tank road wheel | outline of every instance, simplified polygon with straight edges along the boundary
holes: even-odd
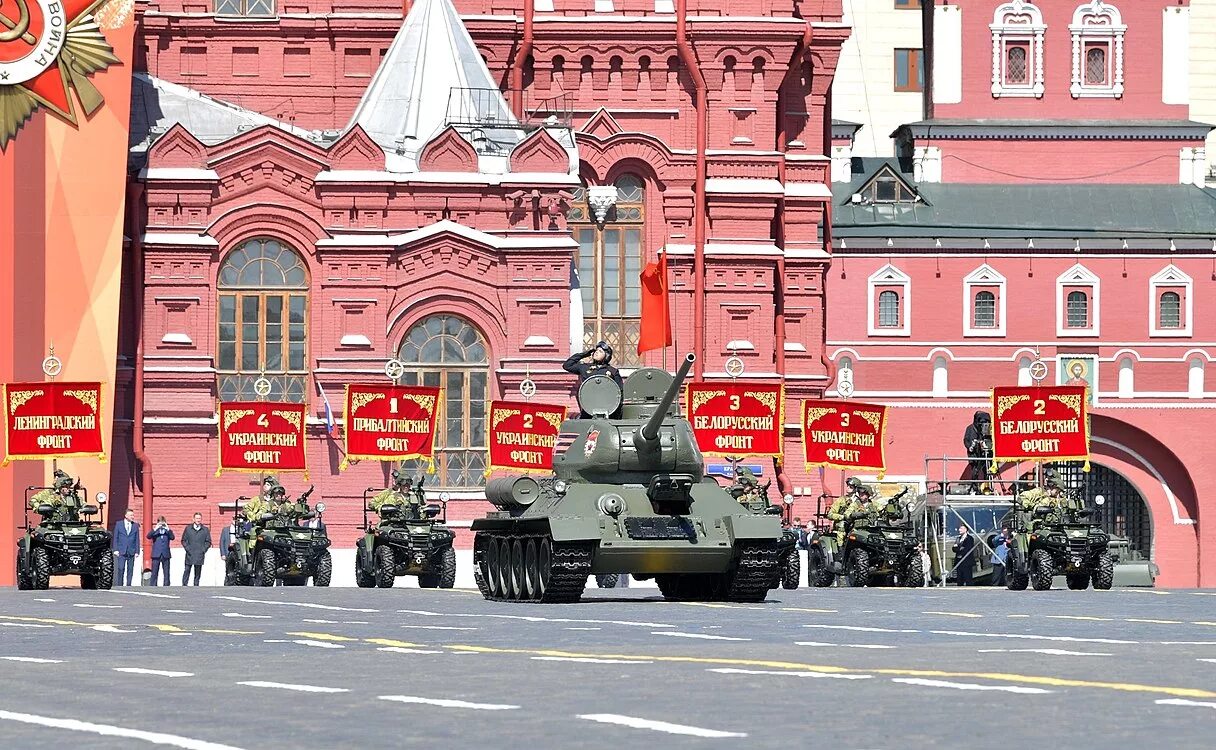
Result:
[[[321,556],[317,563],[315,571],[313,575],[313,585],[317,587],[329,587],[331,582],[332,574],[332,556],[327,549]],[[300,582],[303,583],[303,577]]]
[[[511,539],[503,537],[499,540],[498,551],[498,565],[500,596],[505,600],[511,600],[515,598],[515,593],[512,586],[511,569]]]
[[[1103,552],[1098,558],[1098,563],[1092,574],[1092,579],[1093,585],[1096,590],[1108,590],[1112,588],[1114,580],[1114,574],[1115,562],[1113,556],[1108,552]]]
[[[269,587],[274,585],[276,577],[275,572],[276,562],[274,552],[266,547],[257,552],[254,574],[254,580],[256,585],[263,587]]]
[[[30,587],[36,590],[45,590],[49,588],[50,570],[50,563],[49,556],[46,550],[42,548],[35,548],[30,555]]]
[[[457,569],[455,552],[453,546],[446,546],[438,557],[438,587],[442,589],[450,589],[454,587]]]
[[[524,566],[523,575],[525,598],[529,600],[538,599],[540,595],[539,582],[538,553],[536,540],[529,538],[526,544],[524,554]]]
[[[620,574],[616,573],[595,575],[596,584],[598,588],[608,588],[606,589],[616,588],[619,582]]]
[[[801,570],[801,558],[796,548],[789,552],[783,562],[782,569],[782,578],[781,583],[783,588],[787,590],[796,590],[799,586]]]
[[[487,540],[484,555],[486,575],[486,587],[489,593],[489,598],[495,600],[501,598],[501,578],[498,563],[499,540],[493,532],[486,532]]]
[[[1054,567],[1051,556],[1046,550],[1038,549],[1032,553],[1030,569],[1031,584],[1034,590],[1039,591],[1049,590],[1052,586],[1053,581]]]
[[[910,588],[919,588],[924,586],[925,580],[925,573],[922,560],[919,554],[913,554],[910,558],[901,579],[903,586]]]
[[[537,563],[538,568],[537,585],[538,599],[543,599],[548,588],[549,581],[551,576],[552,544],[549,536],[545,536],[540,539],[538,548]]]
[[[1029,574],[1019,549],[1014,548],[1009,551],[1007,566],[1007,579],[1006,586],[1008,590],[1021,591],[1026,589],[1029,583]]]
[[[812,587],[829,587],[833,584],[835,576],[828,567],[826,559],[821,549],[814,548],[808,551],[808,585]]]
[[[104,550],[98,557],[98,572],[93,581],[96,589],[105,590],[109,590],[113,587],[114,571],[114,557],[108,550]]]
[[[395,581],[395,556],[392,548],[385,543],[376,548],[374,555],[374,575],[376,586],[380,588],[391,588]]]
[[[863,549],[853,549],[850,554],[847,567],[846,578],[847,585],[851,587],[865,587],[869,582],[873,571],[868,552]]]
[[[515,538],[511,546],[510,563],[510,575],[513,598],[517,600],[527,600],[529,596],[525,588],[525,568],[524,547],[521,539]]]
[[[1089,587],[1090,575],[1087,571],[1082,573],[1067,574],[1067,586],[1069,590],[1085,590]]]

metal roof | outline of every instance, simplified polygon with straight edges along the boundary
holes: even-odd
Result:
[[[894,159],[854,158],[853,180],[833,184],[833,235],[837,237],[1097,237],[1125,238],[1148,237],[1176,238],[1216,236],[1216,191],[1189,185],[1004,184],[918,183],[912,180],[908,163]],[[923,198],[913,203],[853,203],[851,197],[885,166],[890,166]]]

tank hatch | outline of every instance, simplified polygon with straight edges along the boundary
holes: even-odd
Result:
[[[622,393],[614,380],[604,375],[595,375],[583,382],[578,389],[577,400],[581,409],[594,417],[608,417],[613,414],[621,407]]]

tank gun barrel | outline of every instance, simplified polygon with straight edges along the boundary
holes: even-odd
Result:
[[[637,433],[639,439],[647,443],[652,443],[658,439],[659,429],[667,414],[668,410],[675,399],[696,358],[693,353],[688,353],[674,377],[672,384],[659,402],[654,412]]]

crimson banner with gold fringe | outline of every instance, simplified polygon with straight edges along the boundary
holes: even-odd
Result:
[[[846,470],[874,470],[881,480],[885,472],[885,430],[888,406],[829,400],[808,400],[803,402],[801,422],[806,463],[808,467],[827,467]]]
[[[305,443],[305,408],[303,404],[268,402],[221,402],[219,409],[219,463],[216,476],[225,471],[258,473],[307,472]]]
[[[1085,386],[1029,386],[1025,387],[996,387],[992,392],[993,426],[992,430],[994,462],[1029,460],[1078,460],[1088,462],[1090,454],[1089,431]]]
[[[5,465],[14,460],[37,460],[82,457],[96,457],[104,461],[102,409],[102,384],[97,382],[48,382],[6,383],[3,388],[3,399],[6,451],[3,461]]]
[[[783,451],[784,390],[782,384],[731,382],[689,383],[685,395],[687,416],[702,453],[737,458],[781,456]]]
[[[529,472],[548,472],[552,470],[554,449],[559,431],[567,411],[566,407],[540,403],[503,401],[492,401],[487,415],[488,425],[487,435],[489,443],[487,473],[500,469]]]
[[[393,385],[389,384],[349,384],[346,389],[344,434],[346,454],[340,467],[345,469],[351,461],[363,459],[389,461],[420,459],[433,462],[436,424],[441,408],[442,391],[438,387]]]

